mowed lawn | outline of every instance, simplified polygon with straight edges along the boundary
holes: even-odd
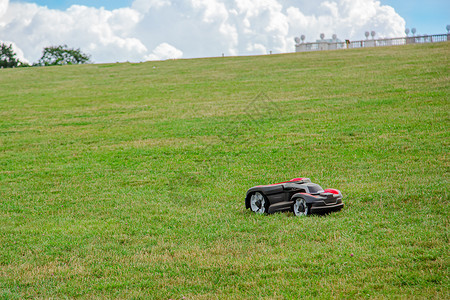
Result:
[[[311,53],[160,61],[154,62],[9,69],[0,70],[0,295],[1,299],[46,298],[260,299],[332,298],[449,298],[449,182],[450,42],[432,44]],[[345,208],[340,212],[324,216],[296,217],[291,213],[257,216],[244,208],[245,191],[252,186],[288,180],[295,177],[306,177],[323,186],[342,190]]]

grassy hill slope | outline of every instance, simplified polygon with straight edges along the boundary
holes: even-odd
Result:
[[[214,58],[155,62],[13,69],[0,70],[0,298],[51,297],[151,297],[157,299],[289,298],[308,297],[371,297],[388,296],[449,298],[449,210],[448,206],[449,144],[449,43],[326,52],[247,57]],[[298,218],[288,213],[264,216],[252,214],[244,209],[244,196],[248,187],[287,180],[295,177],[308,177],[320,185],[342,190],[346,206],[343,211],[323,217]]]

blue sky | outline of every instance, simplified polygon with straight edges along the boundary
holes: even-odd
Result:
[[[420,1],[416,0],[407,1],[403,0],[380,0],[381,4],[394,7],[397,13],[405,19],[407,28],[416,28],[418,34],[438,34],[446,32],[446,27],[450,22],[450,0],[424,0]]]
[[[407,28],[416,28],[418,34],[436,34],[446,32],[446,25],[450,24],[450,0],[412,0],[408,1],[402,0],[381,0],[381,5],[388,5],[394,7],[397,13],[405,19]],[[34,0],[24,1],[27,2],[33,2],[50,8],[63,10],[75,4],[90,6],[98,8],[103,7],[107,9],[112,9],[131,6],[132,0]],[[10,1],[13,2],[17,2],[14,0]]]
[[[110,10],[112,9],[131,6],[132,0],[38,0],[16,1],[12,0],[11,2],[29,2],[36,3],[43,6],[47,6],[48,8],[59,9],[63,10],[75,4],[89,6],[98,8],[103,7]]]

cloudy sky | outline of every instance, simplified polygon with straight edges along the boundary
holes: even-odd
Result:
[[[328,37],[335,33],[342,39],[358,40],[364,38],[364,31],[376,30],[378,37],[391,37],[402,36],[406,27],[416,27],[418,32],[431,34],[444,33],[449,20],[450,0],[409,1],[397,0],[204,0],[8,0],[0,0],[0,41],[12,43],[19,57],[30,62],[37,62],[45,46],[66,44],[70,47],[79,48],[92,56],[92,60],[97,63],[108,62],[159,60],[171,58],[186,58],[228,55],[246,55],[294,52],[294,36],[306,35],[306,41],[315,41],[322,32]]]

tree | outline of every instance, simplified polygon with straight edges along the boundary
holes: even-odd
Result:
[[[60,65],[73,64],[84,64],[89,62],[90,56],[84,53],[79,49],[71,49],[66,45],[56,46],[48,47],[44,48],[42,57],[40,59],[35,65],[42,66]]]
[[[16,54],[12,48],[12,44],[9,45],[9,46],[3,43],[1,43],[0,48],[0,67],[3,68],[11,68],[15,67],[28,66],[28,64],[22,62],[18,59],[16,58]]]

